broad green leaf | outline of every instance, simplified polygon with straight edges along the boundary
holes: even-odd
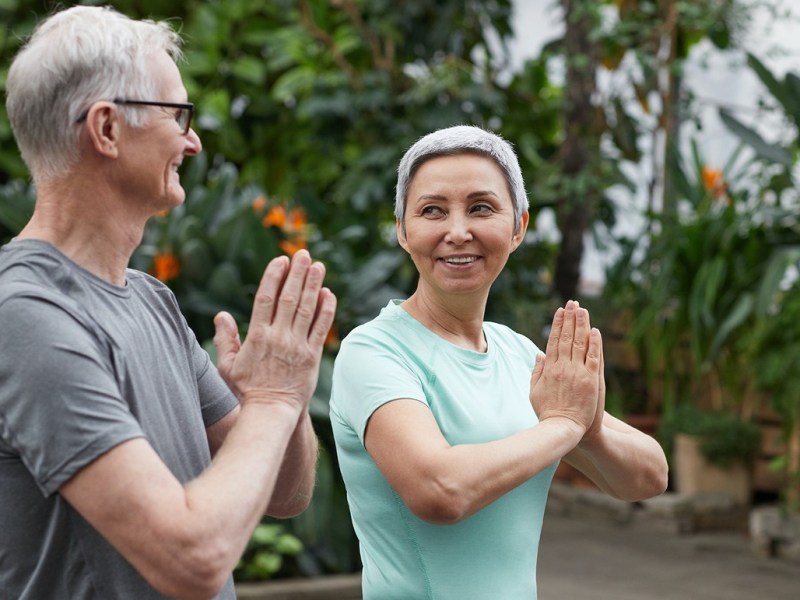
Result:
[[[716,359],[720,350],[730,334],[745,321],[752,312],[755,304],[754,298],[752,293],[746,292],[740,296],[738,301],[731,311],[721,323],[715,336],[714,337],[710,346],[708,358],[712,361]]]
[[[792,157],[789,151],[777,144],[770,144],[763,139],[756,131],[743,124],[737,119],[726,109],[720,109],[719,114],[723,122],[730,131],[736,135],[744,142],[750,146],[759,156],[766,160],[780,164],[788,168],[792,166]]]
[[[233,74],[252,84],[259,85],[263,84],[266,78],[266,67],[262,59],[254,57],[246,56],[239,59],[233,64],[232,69]]]

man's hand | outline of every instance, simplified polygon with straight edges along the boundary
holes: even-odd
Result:
[[[333,320],[336,306],[336,298],[330,290],[322,287],[325,271],[322,263],[313,263],[308,252],[301,250],[290,260],[284,256],[273,259],[266,268],[256,295],[248,331],[244,343],[240,342],[236,323],[230,314],[222,312],[216,316],[214,341],[218,354],[218,366],[219,372],[243,404],[250,402],[282,402],[305,409],[316,385],[323,345]]]
[[[592,429],[595,423],[602,423],[602,419],[596,416],[604,410],[604,400],[600,401],[600,390],[604,388],[602,368],[602,342],[599,331],[590,328],[588,311],[579,307],[576,302],[569,301],[564,309],[560,308],[555,313],[545,355],[538,357],[531,378],[531,402],[540,420],[556,417],[566,418],[578,425],[584,433]]]

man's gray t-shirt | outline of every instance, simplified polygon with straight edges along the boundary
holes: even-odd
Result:
[[[237,401],[189,329],[169,288],[144,273],[128,269],[126,287],[114,286],[78,266],[45,241],[17,240],[0,249],[0,598],[131,599],[162,598],[115,549],[57,493],[59,488],[83,467],[123,441],[145,437],[178,480],[185,483],[199,475],[211,462],[205,429],[233,409]],[[231,579],[219,598],[234,598]]]

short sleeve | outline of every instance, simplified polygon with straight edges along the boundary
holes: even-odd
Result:
[[[197,375],[197,381],[201,412],[204,424],[207,429],[226,415],[238,405],[238,400],[234,394],[222,378],[206,351],[199,344],[191,331],[188,331],[194,344],[192,351],[193,353],[194,370]]]
[[[369,418],[380,406],[397,399],[413,399],[428,405],[424,387],[424,376],[403,358],[398,349],[390,343],[355,330],[342,344],[334,365],[331,408],[358,436],[363,446],[366,428]]]
[[[140,426],[121,397],[110,348],[104,347],[101,336],[78,316],[44,297],[16,296],[0,304],[0,323],[3,333],[0,337],[0,459],[3,453],[18,455],[35,480],[43,494],[50,495],[84,466],[123,441],[143,436]]]

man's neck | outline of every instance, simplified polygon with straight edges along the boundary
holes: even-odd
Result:
[[[21,239],[38,239],[47,241],[72,260],[97,276],[115,285],[125,286],[125,273],[130,257],[141,241],[146,220],[133,218],[122,210],[123,204],[107,194],[93,190],[86,195],[75,193],[75,187],[65,181],[56,186],[52,185],[38,186],[36,204],[33,217],[16,238]]]

